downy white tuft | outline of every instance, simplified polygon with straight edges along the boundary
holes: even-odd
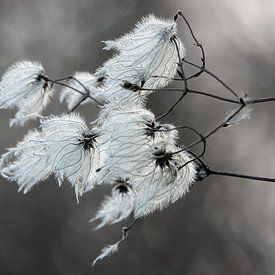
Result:
[[[20,61],[11,66],[3,76],[0,82],[0,108],[6,109],[13,108],[17,108],[17,112],[14,118],[10,122],[10,126],[17,125],[23,125],[27,120],[31,120],[41,116],[42,111],[46,107],[53,92],[48,82],[43,78],[45,75],[45,71],[40,63],[27,61]]]
[[[170,140],[174,144],[177,135],[175,130],[162,132],[163,127],[167,127],[167,125],[163,126],[156,122],[153,113],[145,109],[136,109],[114,112],[110,115],[101,126],[101,134],[100,138],[101,152],[104,156],[101,160],[97,174],[97,180],[98,184],[111,182],[118,177],[126,178],[139,174],[147,165],[150,160],[147,155],[147,152],[152,144],[160,140],[165,139]]]
[[[92,265],[94,266],[98,261],[103,259],[117,252],[118,250],[118,245],[120,244],[121,240],[119,241],[114,244],[108,245],[102,249],[101,254],[94,260]]]
[[[227,127],[230,126],[237,124],[244,120],[249,120],[251,118],[252,110],[253,112],[252,106],[248,103],[243,106],[243,107],[236,115],[227,122],[225,126]],[[238,110],[231,110],[227,117],[229,118]],[[247,100],[249,100],[248,98]]]
[[[99,151],[97,147],[96,140],[99,134],[98,129],[89,130],[85,122],[77,115],[70,114],[70,115],[57,116],[41,121],[41,126],[40,130],[27,134],[22,142],[18,143],[17,147],[9,149],[7,153],[2,156],[1,161],[1,172],[3,176],[12,181],[16,181],[19,186],[19,191],[22,190],[26,193],[36,184],[40,181],[46,179],[51,173],[55,173],[60,185],[65,177],[75,188],[77,198],[85,192],[91,190],[94,184],[95,172],[99,157]]]
[[[118,39],[111,41],[105,41],[106,47],[104,48],[108,50],[112,49],[118,51],[118,54],[112,59],[106,62],[101,69],[104,71],[107,79],[106,81],[117,82],[122,83],[126,81],[139,86],[149,89],[155,89],[167,86],[170,79],[173,78],[176,73],[178,66],[179,58],[178,53],[182,59],[185,55],[185,49],[181,41],[176,35],[177,30],[175,21],[169,20],[164,20],[157,18],[153,15],[149,15],[148,17],[144,17],[136,26],[133,31],[125,35]]]
[[[134,208],[135,200],[131,184],[129,179],[118,179],[114,182],[118,184],[113,188],[111,196],[107,196],[104,200],[101,206],[97,212],[94,219],[90,220],[93,221],[100,219],[101,223],[95,228],[98,229],[108,224],[112,224],[117,223],[125,219],[130,215]]]
[[[173,203],[183,196],[188,191],[190,186],[196,180],[196,167],[194,162],[189,163],[181,169],[179,168],[192,159],[188,152],[182,152],[174,155],[173,152],[178,151],[178,147],[169,143],[161,142],[153,147],[150,152],[152,161],[147,168],[147,175],[136,179],[133,183],[133,187],[136,192],[136,201],[134,214],[136,219],[137,218],[145,216],[153,212],[158,209],[161,210]]]

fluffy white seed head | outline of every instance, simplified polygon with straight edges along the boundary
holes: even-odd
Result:
[[[106,81],[114,81],[119,82],[128,81],[133,84],[137,85],[141,85],[145,88],[154,89],[165,87],[168,83],[170,79],[174,77],[177,69],[179,60],[178,51],[181,58],[183,58],[185,54],[185,49],[179,38],[176,37],[176,23],[171,20],[163,20],[151,15],[142,19],[131,33],[125,35],[118,39],[111,41],[105,41],[106,45],[105,49],[114,49],[119,53],[112,59],[105,63],[101,70],[104,71],[107,79]]]
[[[188,152],[182,152],[178,154],[172,154],[172,152],[179,151],[178,147],[170,144],[166,144],[162,142],[153,147],[150,153],[152,161],[147,167],[147,176],[137,178],[134,182],[133,187],[136,192],[136,200],[134,214],[136,218],[145,216],[157,210],[161,210],[176,201],[188,192],[190,186],[195,181],[196,175],[196,167],[194,162],[189,163],[180,170],[180,167],[193,159]]]
[[[99,157],[99,150],[97,149],[96,140],[99,133],[97,130],[89,130],[85,122],[77,115],[70,114],[70,115],[57,116],[41,121],[41,127],[40,131],[36,131],[28,134],[22,142],[18,143],[17,147],[8,150],[10,151],[2,156],[2,167],[1,171],[2,175],[12,181],[16,181],[19,186],[19,190],[27,192],[36,184],[40,181],[45,179],[53,172],[61,183],[65,177],[75,188],[77,196],[93,188],[94,183],[95,171]]]
[[[18,143],[16,147],[8,149],[8,152],[1,156],[1,175],[9,180],[17,182],[19,189],[18,191],[28,192],[37,182],[45,180],[51,173],[50,158],[47,152],[47,147],[36,141],[42,138],[41,132],[37,131],[33,131],[28,133],[22,141]]]
[[[17,125],[24,125],[25,121],[41,117],[42,112],[48,103],[53,92],[48,82],[42,77],[45,76],[45,71],[40,63],[27,61],[22,61],[16,63],[10,67],[0,80],[0,108],[6,109],[17,108],[17,112],[14,118],[10,122],[10,126]]]
[[[136,46],[142,48],[146,47],[148,43],[153,43],[155,42],[150,40],[156,40],[156,44],[160,40],[166,40],[170,38],[174,34],[176,34],[176,23],[172,20],[166,20],[158,18],[153,15],[151,15],[142,18],[140,22],[138,22],[133,30],[129,33],[124,35],[117,39],[113,40],[104,41],[105,45],[104,50],[114,50],[119,52],[124,51],[136,50]]]
[[[130,215],[134,208],[135,200],[134,194],[130,182],[129,184],[129,179],[123,180],[125,179],[118,179],[114,182],[118,184],[113,188],[111,196],[107,196],[104,200],[95,217],[92,221],[99,219],[102,222],[95,228],[98,229],[106,225],[111,224],[117,223],[125,219]]]
[[[100,184],[104,182],[112,182],[114,178],[119,177],[126,178],[124,177],[134,176],[140,173],[150,160],[147,155],[149,149],[152,144],[164,139],[168,142],[174,143],[177,136],[175,130],[171,131],[162,131],[163,127],[156,122],[153,113],[144,109],[136,109],[127,111],[113,112],[106,121],[102,124],[101,129],[100,143],[101,153],[105,156],[101,158],[101,162],[99,170],[97,173],[97,182]]]

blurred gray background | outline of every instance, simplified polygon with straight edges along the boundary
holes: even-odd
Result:
[[[105,244],[112,243],[120,238],[122,224],[112,226],[93,232],[94,224],[89,223],[105,194],[110,193],[108,188],[98,188],[82,198],[78,206],[75,200],[74,192],[66,183],[59,189],[56,181],[52,178],[42,183],[26,195],[17,192],[17,185],[1,179],[0,192],[0,274],[54,274],[117,274],[146,275],[179,274],[197,275],[244,274],[275,274],[275,184],[213,176],[195,185],[187,196],[165,210],[154,214],[138,222],[130,233],[128,240],[121,245],[118,253],[92,267],[91,263]],[[130,30],[141,17],[150,13],[169,18],[179,9],[183,9],[199,39],[205,46],[208,68],[214,71],[236,90],[246,92],[252,97],[266,97],[275,95],[275,2],[271,0],[168,0],[159,1],[145,0],[23,0],[0,0],[0,74],[4,73],[8,66],[18,60],[27,59],[41,61],[50,77],[56,79],[77,71],[93,71],[112,54],[103,51],[101,41],[117,37]],[[275,177],[275,131],[274,126],[275,102],[255,106],[251,120],[234,127],[224,129],[209,140],[208,149],[204,159],[210,166],[216,169],[266,176]],[[189,94],[167,120],[178,125],[187,124],[205,133],[221,121],[234,106]],[[10,111],[1,111],[1,153],[21,140],[28,129],[35,127],[37,123],[29,123],[27,128],[8,128],[8,121],[11,115]],[[168,92],[151,96],[148,105],[157,114],[162,114],[178,95]],[[211,91],[226,96],[224,89],[216,82],[205,76],[192,82],[191,87]],[[186,44],[188,58],[199,63],[199,51],[192,46],[192,40],[183,23],[179,22],[180,36]],[[46,112],[58,114],[65,111],[65,105],[59,105],[56,96]],[[79,109],[91,122],[98,111],[95,107],[86,106]],[[182,142],[187,144],[194,140],[194,136],[182,133]],[[191,68],[186,68],[187,74],[192,72]]]

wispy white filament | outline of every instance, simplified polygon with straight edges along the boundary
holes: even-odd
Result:
[[[103,259],[117,252],[118,250],[118,246],[121,241],[119,241],[114,244],[108,245],[102,249],[101,254],[94,260],[92,265],[94,266],[98,261]]]

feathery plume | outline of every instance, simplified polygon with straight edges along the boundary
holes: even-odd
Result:
[[[226,123],[225,127],[231,126],[235,124],[239,124],[242,120],[249,120],[251,116],[252,111],[253,111],[252,107],[250,103],[250,98],[246,95],[243,94],[241,98],[243,101],[243,108],[239,111],[237,115],[232,118]],[[234,110],[230,112],[227,117],[229,118],[230,117],[237,111],[235,110]]]
[[[60,185],[65,177],[75,188],[77,198],[85,192],[92,189],[94,183],[95,171],[99,156],[96,140],[99,134],[98,130],[89,130],[85,122],[77,115],[70,114],[70,115],[57,116],[41,121],[41,126],[39,131],[35,131],[27,134],[22,142],[18,143],[17,147],[9,149],[8,152],[1,157],[1,174],[8,179],[16,182],[19,186],[19,191],[23,190],[25,194],[36,184],[40,181],[46,179],[50,174],[54,173],[58,179]]]
[[[161,132],[169,126],[166,125],[162,126],[156,122],[153,113],[145,109],[136,109],[134,110],[126,110],[111,113],[109,117],[101,126],[101,134],[100,139],[101,151],[104,157],[102,157],[97,174],[97,182],[100,184],[106,182],[113,182],[114,179],[118,177],[126,178],[140,173],[150,160],[147,155],[147,152],[152,144],[163,139],[170,140],[174,143],[177,136],[176,130],[166,131]]]
[[[134,30],[118,39],[105,42],[107,50],[113,49],[119,52],[115,57],[104,64],[102,69],[107,77],[107,83],[109,79],[112,83],[116,81],[122,82],[127,81],[133,84],[149,89],[155,89],[164,87],[168,85],[170,79],[173,78],[176,73],[178,66],[179,58],[178,53],[182,59],[185,55],[185,49],[181,41],[176,35],[176,22],[169,20],[164,20],[157,18],[153,15],[149,15],[148,17],[144,17],[136,26]]]
[[[170,143],[161,142],[152,148],[151,149],[150,154],[151,164],[146,168],[147,172],[147,175],[136,179],[133,183],[133,187],[136,192],[136,199],[134,215],[137,218],[145,216],[153,212],[158,209],[161,210],[176,201],[188,192],[190,186],[196,179],[196,167],[194,162],[189,163],[181,169],[179,168],[192,159],[188,152],[182,152],[174,155],[173,152],[178,151],[178,147]]]
[[[17,108],[17,112],[14,118],[10,122],[10,126],[17,125],[22,126],[27,120],[31,120],[41,116],[42,111],[46,107],[53,92],[51,87],[48,82],[44,79],[45,75],[45,71],[40,63],[27,61],[22,61],[16,63],[9,68],[3,76],[0,82],[0,108],[6,109]]]
[[[100,208],[96,214],[94,219],[90,220],[93,221],[100,219],[101,223],[95,228],[98,229],[108,224],[112,224],[117,223],[125,219],[130,215],[134,208],[135,199],[130,181],[130,179],[125,179],[119,178],[114,182],[117,184],[112,190],[111,196],[107,196],[104,200]]]
[[[108,245],[102,249],[101,254],[94,260],[92,265],[95,266],[95,265],[98,261],[103,259],[117,252],[118,250],[118,245],[120,244],[121,240],[119,241],[114,244]]]

